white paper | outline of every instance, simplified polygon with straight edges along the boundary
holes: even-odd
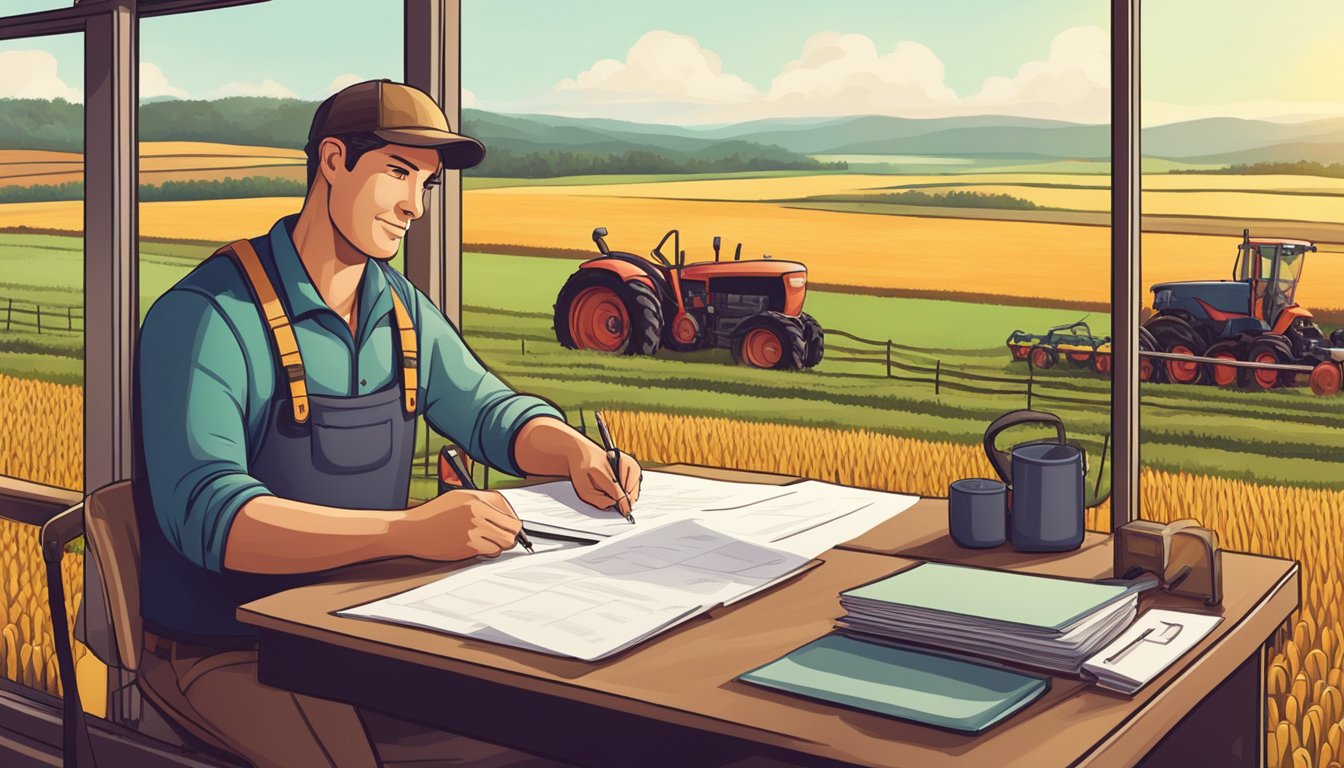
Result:
[[[641,525],[678,520],[699,519],[715,529],[744,538],[778,544],[780,548],[809,558],[857,535],[911,507],[919,497],[850,488],[811,480],[780,486],[720,481],[649,470],[643,474],[640,498],[633,511],[638,524],[632,525],[613,510],[598,510],[580,500],[567,480],[501,491],[529,531],[598,539],[628,534]]]
[[[1134,693],[1170,666],[1213,630],[1221,621],[1223,617],[1151,608],[1114,641],[1088,659],[1083,666],[1083,671],[1097,678],[1100,685],[1126,693]]]
[[[343,611],[339,614],[408,624],[588,660],[596,660],[630,646],[715,605],[755,591],[799,571],[810,559],[735,538],[692,521],[676,521],[607,540],[597,545],[548,553],[460,571],[405,593]]]

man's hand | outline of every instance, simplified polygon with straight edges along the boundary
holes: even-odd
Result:
[[[406,554],[430,560],[443,561],[459,560],[475,556],[496,557],[503,551],[513,547],[522,525],[505,498],[496,491],[454,490],[427,501],[407,511],[403,540]]]
[[[624,453],[619,453],[621,478],[619,485],[615,480],[606,452],[600,446],[580,436],[575,446],[574,455],[569,468],[569,476],[578,496],[587,503],[600,509],[614,508],[624,517],[630,517],[634,503],[639,497],[642,469],[634,458]]]
[[[598,509],[612,509],[627,517],[631,514],[633,504],[638,500],[642,471],[637,461],[624,453],[620,454],[620,483],[616,482],[606,453],[602,446],[575,430],[563,421],[553,418],[534,418],[523,425],[516,438],[515,457],[518,467],[529,476],[569,477],[579,498]]]

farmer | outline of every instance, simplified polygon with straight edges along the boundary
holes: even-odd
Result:
[[[136,366],[136,491],[142,554],[141,605],[145,629],[141,684],[148,696],[195,736],[261,766],[376,766],[382,760],[441,760],[458,765],[544,765],[544,761],[500,747],[363,713],[350,705],[290,693],[258,682],[255,630],[235,619],[235,609],[246,601],[314,580],[316,571],[402,555],[440,562],[495,555],[512,547],[522,525],[499,493],[459,489],[406,508],[417,416],[471,454],[512,475],[567,476],[587,503],[628,513],[638,494],[641,469],[630,456],[621,456],[619,485],[601,447],[568,426],[557,409],[541,398],[515,393],[482,366],[444,314],[389,265],[443,168],[465,169],[483,160],[483,145],[451,130],[444,112],[419,89],[385,80],[355,84],[326,99],[316,110],[306,145],[308,190],[300,213],[282,218],[265,235],[235,242],[204,261],[156,301],[143,322]]]

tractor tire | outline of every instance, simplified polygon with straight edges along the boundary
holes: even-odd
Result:
[[[1059,353],[1053,348],[1041,345],[1038,345],[1031,348],[1028,357],[1029,362],[1032,368],[1037,369],[1048,369],[1053,367],[1059,359]]]
[[[659,349],[662,334],[663,316],[659,300],[653,290],[640,281],[624,281],[616,274],[600,269],[591,268],[577,270],[567,281],[557,296],[553,326],[558,342],[566,348],[596,350],[628,355],[652,355]]]
[[[1069,367],[1074,368],[1090,368],[1092,365],[1094,354],[1090,352],[1066,351],[1068,352],[1060,352],[1060,357],[1066,361]]]
[[[1310,375],[1310,386],[1314,394],[1318,396],[1330,396],[1338,393],[1344,383],[1344,374],[1339,363],[1328,360],[1317,364]]]
[[[1344,347],[1344,328],[1340,328],[1333,331],[1330,336],[1330,345],[1333,347]]]
[[[1265,335],[1251,342],[1247,348],[1247,361],[1284,364],[1293,363],[1291,347],[1288,341],[1281,336]],[[1296,381],[1295,372],[1248,368],[1243,370],[1242,386],[1266,390],[1290,385]]]
[[[1144,327],[1151,333],[1160,351],[1175,354],[1201,356],[1207,347],[1203,339],[1184,318],[1171,315],[1162,315],[1154,318]],[[1174,383],[1187,384],[1200,384],[1205,382],[1204,366],[1198,362],[1167,359],[1162,360],[1166,380]]]
[[[1160,359],[1139,355],[1139,378],[1141,382],[1158,383],[1165,381],[1165,368],[1161,363]],[[1159,347],[1152,335],[1145,327],[1140,327],[1139,332],[1139,349],[1141,353],[1145,351],[1152,352],[1159,351]]]
[[[691,352],[702,348],[706,341],[701,324],[694,314],[686,313],[679,318],[673,317],[665,327],[663,346],[669,349],[680,352]],[[678,339],[678,334],[690,337],[692,341],[684,342]]]
[[[802,322],[806,351],[803,362],[803,367],[812,368],[821,362],[825,349],[824,330],[818,321],[807,313],[800,313],[799,318]]]
[[[1234,366],[1220,365],[1205,363],[1205,380],[1221,387],[1234,387],[1239,386],[1243,371],[1250,370]],[[1245,351],[1242,344],[1234,340],[1225,340],[1216,343],[1209,347],[1204,356],[1232,360],[1244,360]]]
[[[797,370],[803,367],[807,351],[806,341],[801,323],[795,318],[772,311],[765,311],[745,320],[734,335],[731,348],[733,358],[738,364],[752,367],[785,370]]]
[[[1109,378],[1112,371],[1112,358],[1110,353],[1106,352],[1097,352],[1093,354],[1092,366],[1092,370],[1097,373]]]

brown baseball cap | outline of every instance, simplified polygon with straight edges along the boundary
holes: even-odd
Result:
[[[317,109],[309,132],[309,142],[343,134],[370,132],[389,142],[408,146],[437,147],[444,167],[451,169],[465,169],[479,164],[485,156],[485,148],[478,140],[453,131],[444,112],[427,93],[415,87],[385,79],[367,81],[351,85],[327,98]]]

